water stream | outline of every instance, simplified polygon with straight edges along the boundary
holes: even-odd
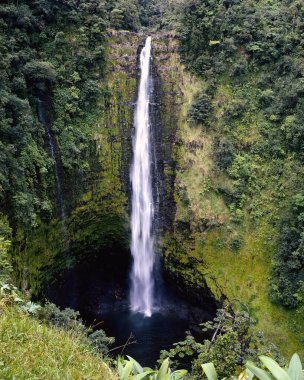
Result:
[[[38,117],[39,121],[43,126],[45,130],[46,135],[46,139],[51,157],[53,161],[54,165],[54,169],[55,179],[56,185],[57,195],[59,206],[60,218],[63,219],[65,215],[64,199],[63,196],[59,165],[56,153],[55,143],[54,138],[51,132],[50,127],[50,123],[47,116],[47,102],[44,100],[38,99],[37,107],[38,111]]]
[[[131,228],[132,233],[131,240],[131,251],[133,258],[133,264],[131,274],[131,290],[130,295],[131,311],[138,312],[150,317],[153,310],[154,290],[153,269],[155,260],[153,236],[152,231],[153,213],[154,215],[151,176],[151,159],[150,126],[149,107],[151,87],[150,69],[151,53],[151,37],[148,37],[144,47],[141,52],[140,59],[141,75],[134,121],[135,133],[133,144],[134,157],[131,169],[132,199]]]

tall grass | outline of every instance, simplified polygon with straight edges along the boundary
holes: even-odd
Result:
[[[0,380],[25,379],[38,380],[83,380],[87,379],[94,380],[115,380],[115,376],[101,358],[94,354],[92,348],[84,343],[79,335],[73,332],[68,332],[46,326],[25,314],[18,311],[12,307],[5,307],[1,309],[0,322]]]

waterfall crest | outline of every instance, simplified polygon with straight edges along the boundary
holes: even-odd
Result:
[[[131,275],[131,290],[130,299],[132,311],[142,313],[146,316],[151,316],[153,307],[154,290],[153,269],[155,260],[154,249],[154,244],[152,231],[153,213],[154,215],[151,176],[151,155],[149,105],[151,88],[150,73],[151,49],[151,37],[148,37],[140,55],[141,75],[134,121],[135,135],[133,142],[133,163],[131,169],[132,201],[131,224],[131,251],[133,258],[133,265]]]

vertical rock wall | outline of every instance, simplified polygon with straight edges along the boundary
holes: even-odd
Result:
[[[188,214],[191,210],[183,198],[183,192],[182,167],[183,157],[188,148],[188,135],[184,133],[188,126],[188,111],[194,95],[199,89],[200,84],[196,79],[186,72],[180,60],[178,39],[172,33],[159,33],[153,36],[153,49],[154,91],[152,108],[155,157],[155,186],[158,191],[156,195],[158,202],[158,216],[157,225],[161,242],[161,249],[164,259],[164,268],[167,279],[172,282],[179,292],[199,305],[209,299],[210,305],[214,306],[213,298],[206,284],[204,272],[196,270],[197,264],[196,260],[192,258],[189,252],[194,249],[191,234],[191,227],[190,218]]]
[[[96,108],[85,116],[82,128],[87,131],[90,142],[90,148],[87,152],[87,157],[90,164],[90,172],[83,187],[75,188],[75,183],[65,183],[65,191],[68,208],[67,216],[63,222],[55,219],[48,223],[42,223],[29,234],[21,230],[16,234],[13,258],[19,273],[18,283],[28,283],[28,289],[34,294],[38,294],[44,285],[63,272],[65,268],[70,267],[80,260],[109,260],[127,267],[129,258],[129,173],[132,151],[132,133],[134,106],[136,96],[138,69],[137,63],[138,47],[143,39],[141,35],[130,32],[118,32],[114,31],[108,33],[106,74],[100,81],[101,95]]]
[[[138,56],[146,35],[121,31],[111,31],[108,36],[107,59],[107,71],[100,83],[103,92],[96,109],[89,119],[91,124],[83,128],[90,128],[91,150],[88,154],[91,162],[94,163],[83,193],[69,204],[75,204],[64,222],[55,220],[47,224],[42,224],[29,236],[25,237],[21,230],[16,239],[15,262],[20,274],[19,282],[27,283],[29,289],[35,294],[39,293],[44,284],[56,277],[66,268],[81,260],[98,260],[98,262],[119,262],[121,267],[128,269],[129,249],[130,180],[129,175],[132,153],[133,120],[139,74]],[[173,34],[166,33],[152,34],[153,65],[153,90],[151,107],[154,165],[153,175],[154,183],[154,192],[157,215],[156,226],[160,251],[165,252],[164,259],[165,269],[169,279],[173,280],[177,287],[189,297],[195,294],[196,299],[206,296],[207,292],[203,275],[199,273],[194,274],[195,263],[188,259],[188,248],[179,243],[180,237],[187,233],[187,223],[180,216],[184,209],[181,205],[179,180],[175,177],[181,172],[180,161],[183,128],[187,120],[187,113],[195,87],[192,77],[183,70],[178,51],[178,41]],[[69,196],[73,198],[77,192],[70,188]],[[179,255],[180,249],[186,250],[183,255]]]
[[[153,36],[153,56],[152,73],[154,82],[151,108],[153,141],[154,167],[155,203],[157,207],[157,215],[156,226],[162,236],[167,231],[172,231],[173,222],[175,213],[174,190],[175,169],[174,148],[178,127],[180,108],[182,99],[181,78],[177,62],[178,58],[178,41],[171,34],[165,33],[163,34],[157,34]]]

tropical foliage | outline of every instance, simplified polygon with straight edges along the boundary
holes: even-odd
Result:
[[[82,189],[91,164],[88,161],[88,150],[91,149],[87,131],[79,122],[87,118],[83,112],[95,104],[100,94],[98,80],[104,71],[105,65],[104,53],[105,39],[104,34],[107,23],[107,13],[101,2],[95,0],[74,2],[66,0],[62,2],[53,1],[17,2],[5,1],[0,5],[1,33],[1,74],[2,82],[0,91],[1,105],[0,140],[1,148],[0,171],[0,210],[7,213],[15,226],[16,222],[25,228],[35,227],[40,220],[47,221],[57,214],[57,204],[54,173],[54,162],[48,149],[47,137],[37,115],[37,99],[44,99],[48,105],[46,114],[50,120],[56,119],[52,128],[56,154],[62,173],[63,190],[67,190],[66,183],[71,187]]]
[[[258,367],[251,362],[246,362],[246,370],[241,373],[238,378],[233,376],[233,379],[238,379],[251,380],[254,378],[261,380],[268,380],[272,379],[281,380],[303,380],[303,370],[300,358],[295,352],[291,359],[288,367],[281,367],[276,361],[271,358],[267,356],[260,356],[259,358],[263,364],[263,368]],[[218,380],[218,376],[217,372],[213,363],[206,363],[202,364],[203,374],[205,374],[208,380]]]
[[[100,374],[109,380],[113,376],[99,358],[109,355],[109,346],[115,341],[102,330],[94,331],[83,324],[76,311],[69,309],[61,310],[53,304],[38,305],[27,298],[27,284],[20,282],[24,295],[12,283],[11,278],[15,268],[11,265],[9,251],[12,239],[22,247],[37,237],[34,255],[41,256],[41,241],[49,261],[48,242],[54,243],[52,259],[61,252],[84,250],[98,253],[114,246],[114,240],[122,251],[128,246],[123,202],[120,197],[108,196],[123,186],[118,174],[119,156],[106,166],[107,150],[100,152],[100,145],[92,129],[108,111],[115,122],[122,103],[124,89],[118,89],[115,101],[111,97],[114,90],[104,82],[109,63],[107,59],[109,35],[120,29],[136,32],[143,27],[160,29],[178,24],[181,57],[188,70],[201,78],[201,84],[182,122],[188,123],[193,140],[187,149],[194,150],[200,145],[210,150],[198,174],[213,172],[202,188],[194,189],[200,199],[210,198],[214,203],[209,215],[201,217],[199,204],[190,199],[183,175],[187,168],[174,162],[178,175],[173,174],[175,196],[187,211],[181,214],[170,234],[180,234],[182,242],[171,235],[165,259],[179,252],[172,265],[186,273],[188,284],[192,281],[199,288],[206,284],[204,277],[196,268],[204,263],[196,252],[197,246],[205,254],[208,241],[204,239],[210,231],[226,231],[227,240],[215,237],[208,248],[229,248],[236,261],[246,236],[259,227],[268,230],[261,238],[263,245],[272,247],[272,269],[269,280],[269,298],[275,303],[293,310],[298,321],[304,308],[304,173],[303,169],[304,113],[304,80],[303,49],[304,5],[302,1],[206,0],[177,1],[165,0],[60,0],[7,1],[0,4],[0,267],[0,342],[1,350],[0,373],[2,378],[98,378]],[[118,360],[117,370],[122,380],[157,380],[200,379],[202,367],[209,380],[236,375],[238,367],[246,365],[247,370],[241,373],[241,378],[252,380],[254,376],[262,380],[303,380],[300,358],[295,354],[286,370],[275,347],[260,333],[246,308],[222,307],[214,320],[201,325],[205,339],[189,335],[170,350],[162,352],[158,369],[143,368],[132,358]],[[49,223],[59,215],[54,159],[58,167],[69,220],[70,237],[65,224]],[[42,123],[38,108],[39,100],[44,101],[46,123]],[[290,319],[291,330],[300,336],[302,325]],[[110,151],[116,138],[114,133],[105,138]],[[14,260],[23,266],[28,257],[21,255]],[[187,364],[189,371],[169,369],[173,368]],[[199,142],[197,130],[203,130],[205,139]],[[218,207],[223,212],[218,218],[211,215]],[[262,369],[253,364],[261,354]],[[48,145],[49,133],[54,143],[53,153]],[[175,146],[180,146],[179,137],[171,136]],[[107,121],[101,128],[111,130],[112,124]],[[101,177],[106,179],[92,191],[92,184],[101,183]],[[57,368],[50,366],[60,356]],[[116,60],[121,59],[119,42]],[[195,249],[190,248],[189,240],[195,241]],[[178,160],[178,153],[169,159]],[[105,174],[105,167],[114,169]],[[44,124],[51,126],[47,132]]]
[[[191,367],[190,375],[192,379],[200,379],[201,365],[207,361],[212,361],[217,369],[219,376],[223,377],[229,375],[233,375],[237,365],[242,366],[248,359],[257,360],[258,356],[265,353],[278,359],[280,363],[284,363],[284,359],[280,355],[278,349],[264,337],[263,333],[254,329],[255,321],[250,316],[244,305],[234,310],[230,303],[226,308],[217,310],[217,316],[212,320],[201,325],[203,335],[210,334],[210,339],[201,339],[188,335],[184,341],[176,343],[169,351],[163,350],[160,357],[160,363],[168,356],[175,366],[186,365]]]
[[[171,371],[169,365],[169,360],[168,358],[163,361],[159,369],[155,370],[148,368],[144,368],[136,361],[132,358],[128,356],[128,359],[119,358],[117,365],[119,377],[120,380],[180,380],[184,378],[187,373],[187,370],[181,370]]]

